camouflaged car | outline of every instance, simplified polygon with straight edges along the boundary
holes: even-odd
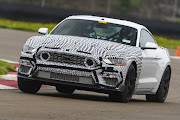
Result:
[[[113,101],[129,102],[134,94],[142,95],[146,95],[147,102],[148,101],[164,102],[167,96],[169,87],[171,72],[171,65],[168,50],[158,46],[150,31],[144,26],[128,21],[102,17],[78,15],[80,16],[71,16],[61,21],[48,35],[48,28],[40,28],[38,32],[45,35],[41,36],[36,36],[29,38],[25,44],[21,53],[20,62],[18,73],[18,84],[21,91],[29,93],[37,93],[42,84],[55,86],[58,92],[72,94],[77,89],[97,92],[109,94],[110,99]]]

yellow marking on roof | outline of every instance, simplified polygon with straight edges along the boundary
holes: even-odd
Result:
[[[108,24],[106,23],[108,22],[102,21],[98,21],[98,23]]]

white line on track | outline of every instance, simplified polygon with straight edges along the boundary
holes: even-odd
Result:
[[[13,87],[2,85],[0,84],[0,89],[18,89]]]
[[[0,59],[1,60],[6,62],[11,63],[19,64],[19,62],[17,62],[9,60],[4,59]]]
[[[180,57],[176,56],[170,56],[171,59],[180,59]]]
[[[3,79],[9,80],[13,80],[17,81],[17,75],[8,74],[6,75],[0,75],[0,78]]]

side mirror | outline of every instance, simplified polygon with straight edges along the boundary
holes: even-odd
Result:
[[[38,33],[45,35],[49,34],[48,33],[48,28],[40,28],[38,31]]]
[[[158,45],[154,43],[150,42],[147,42],[145,46],[146,47],[141,47],[141,49],[144,49],[142,50],[147,49],[157,49]]]

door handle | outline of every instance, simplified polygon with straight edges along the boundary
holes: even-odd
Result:
[[[156,60],[163,59],[157,56],[155,58]]]
[[[153,59],[158,60],[163,58],[157,57],[143,57],[143,59]]]

